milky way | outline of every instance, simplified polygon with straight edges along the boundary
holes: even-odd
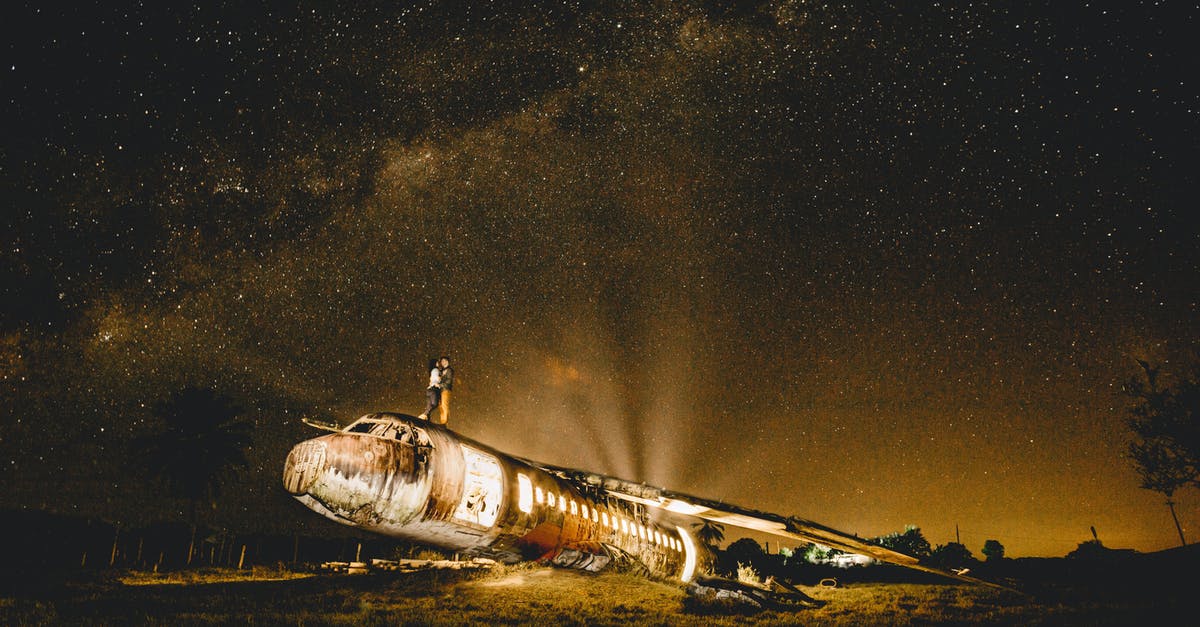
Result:
[[[130,440],[153,429],[152,405],[188,384],[211,387],[238,400],[257,428],[251,467],[231,482],[214,517],[244,528],[292,529],[307,522],[277,486],[283,457],[294,442],[313,435],[300,416],[347,421],[369,410],[420,411],[424,360],[448,352],[459,375],[450,427],[514,454],[814,520],[868,537],[919,525],[935,545],[953,540],[955,525],[973,552],[995,537],[1014,555],[1063,555],[1096,529],[1107,545],[1153,550],[1172,545],[1175,531],[1159,494],[1142,490],[1129,462],[1121,381],[1137,373],[1136,357],[1175,367],[1196,346],[1198,245],[1195,209],[1200,92],[1196,88],[1195,11],[1143,2],[1108,11],[1095,6],[850,6],[783,1],[758,3],[620,2],[530,3],[520,9],[406,2],[277,8],[230,6],[8,8],[4,71],[2,459],[14,482],[0,503],[140,522],[181,509],[129,471]],[[1177,494],[1186,533],[1200,528],[1197,493]]]

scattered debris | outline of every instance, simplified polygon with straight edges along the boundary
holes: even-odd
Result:
[[[705,600],[723,601],[766,609],[786,611],[795,611],[823,606],[825,602],[812,598],[793,586],[773,579],[763,586],[755,586],[724,578],[699,576],[688,585],[688,593]]]
[[[411,559],[389,560],[376,558],[366,562],[341,562],[335,561],[322,563],[319,568],[322,572],[354,575],[375,572],[413,572],[425,570],[464,570],[490,568],[496,562],[485,558],[476,558],[469,561],[443,560],[423,560]]]

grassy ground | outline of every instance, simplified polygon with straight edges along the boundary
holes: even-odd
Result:
[[[619,574],[594,574],[525,565],[486,572],[436,571],[401,574],[295,577],[284,571],[264,569],[255,573],[216,571],[168,576],[128,573],[15,593],[0,593],[0,624],[139,624],[160,625],[205,624],[382,625],[409,624],[486,625],[507,624],[572,625],[761,625],[1123,624],[1161,623],[1171,617],[1172,606],[1151,599],[1089,598],[1085,596],[1030,598],[983,587],[917,584],[859,584],[841,588],[812,588],[806,592],[829,603],[822,608],[790,613],[737,611],[725,606],[702,605],[689,598],[680,586]]]

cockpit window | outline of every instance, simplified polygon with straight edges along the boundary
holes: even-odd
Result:
[[[373,420],[364,418],[350,425],[345,431],[349,433],[363,433],[387,439],[392,439],[416,446],[431,446],[431,442],[425,431],[420,427],[403,422],[390,420]]]

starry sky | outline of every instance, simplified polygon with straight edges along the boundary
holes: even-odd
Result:
[[[238,529],[294,530],[315,518],[284,495],[278,479],[289,447],[318,433],[299,422],[302,415],[345,422],[372,410],[421,411],[427,358],[451,354],[458,376],[450,427],[514,455],[601,472],[874,536],[918,524],[935,546],[960,537],[977,556],[986,539],[1000,539],[1010,556],[1065,554],[1096,531],[1107,546],[1159,551],[1178,542],[1162,495],[1141,489],[1128,459],[1122,381],[1138,373],[1136,358],[1182,369],[1196,348],[1200,241],[1196,213],[1200,104],[1196,8],[1181,2],[1071,3],[944,3],[706,2],[661,0],[576,2],[133,3],[19,3],[4,7],[0,261],[0,504],[138,523],[172,517],[184,509],[132,469],[132,439],[156,429],[152,406],[185,386],[205,386],[236,399],[255,428],[250,467],[228,481],[212,520]],[[1200,532],[1200,493],[1176,494],[1185,534]]]

